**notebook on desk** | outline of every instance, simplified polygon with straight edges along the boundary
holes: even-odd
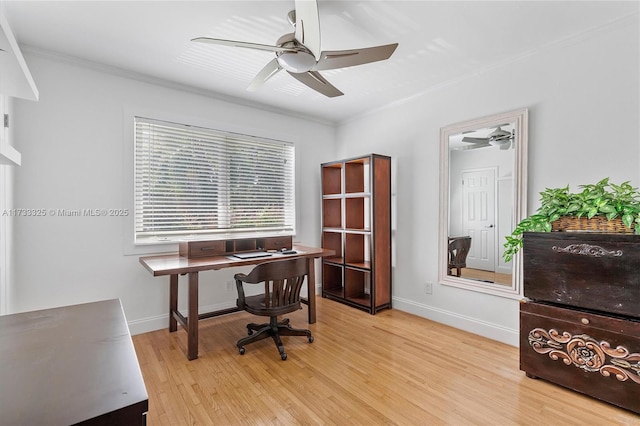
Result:
[[[272,255],[272,253],[261,251],[258,251],[254,252],[236,253],[230,256],[241,259],[248,259],[273,256]]]

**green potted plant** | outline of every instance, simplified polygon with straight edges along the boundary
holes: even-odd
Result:
[[[546,188],[541,194],[541,205],[536,213],[522,220],[516,227],[510,235],[506,236],[503,255],[504,260],[508,262],[522,248],[523,242],[522,238],[524,232],[550,232],[554,230],[563,230],[556,225],[566,219],[582,219],[583,227],[587,220],[600,219],[609,223],[610,229],[615,229],[615,222],[619,223],[618,228],[610,232],[622,232],[640,234],[640,193],[637,188],[631,186],[628,181],[618,185],[609,182],[609,178],[605,178],[595,184],[580,185],[581,192],[571,193],[568,186],[560,188]],[[597,228],[602,232],[609,232],[601,226]],[[569,228],[577,231],[581,228]]]

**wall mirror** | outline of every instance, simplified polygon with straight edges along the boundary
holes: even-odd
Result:
[[[440,135],[440,209],[439,264],[439,283],[491,294],[516,298],[521,297],[521,254],[506,264],[502,256],[505,236],[509,235],[519,221],[526,217],[527,153],[528,109],[520,109],[451,125],[441,128]]]

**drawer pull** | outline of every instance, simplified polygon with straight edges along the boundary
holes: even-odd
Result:
[[[581,323],[585,325],[588,325],[590,322],[591,321],[587,318],[581,318]]]
[[[602,247],[594,245],[586,244],[571,244],[564,248],[553,246],[552,249],[555,252],[589,256],[598,258],[601,257],[620,257],[624,254],[622,250],[608,250]]]

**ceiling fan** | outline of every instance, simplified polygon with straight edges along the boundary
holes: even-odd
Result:
[[[355,66],[388,59],[393,53],[397,47],[397,43],[357,49],[332,51],[321,51],[320,27],[317,0],[295,0],[295,9],[288,13],[288,20],[294,28],[294,33],[285,34],[278,39],[275,45],[268,45],[248,42],[202,37],[193,38],[192,41],[275,52],[276,57],[268,63],[256,76],[246,90],[253,91],[258,90],[267,80],[283,69],[299,81],[329,98],[343,95],[343,93],[326,80],[318,71]]]
[[[509,149],[515,135],[515,131],[511,132],[502,129],[501,127],[508,125],[506,123],[498,126],[486,137],[463,137],[461,141],[474,144],[464,149],[473,149],[490,146],[499,146],[503,150]]]

